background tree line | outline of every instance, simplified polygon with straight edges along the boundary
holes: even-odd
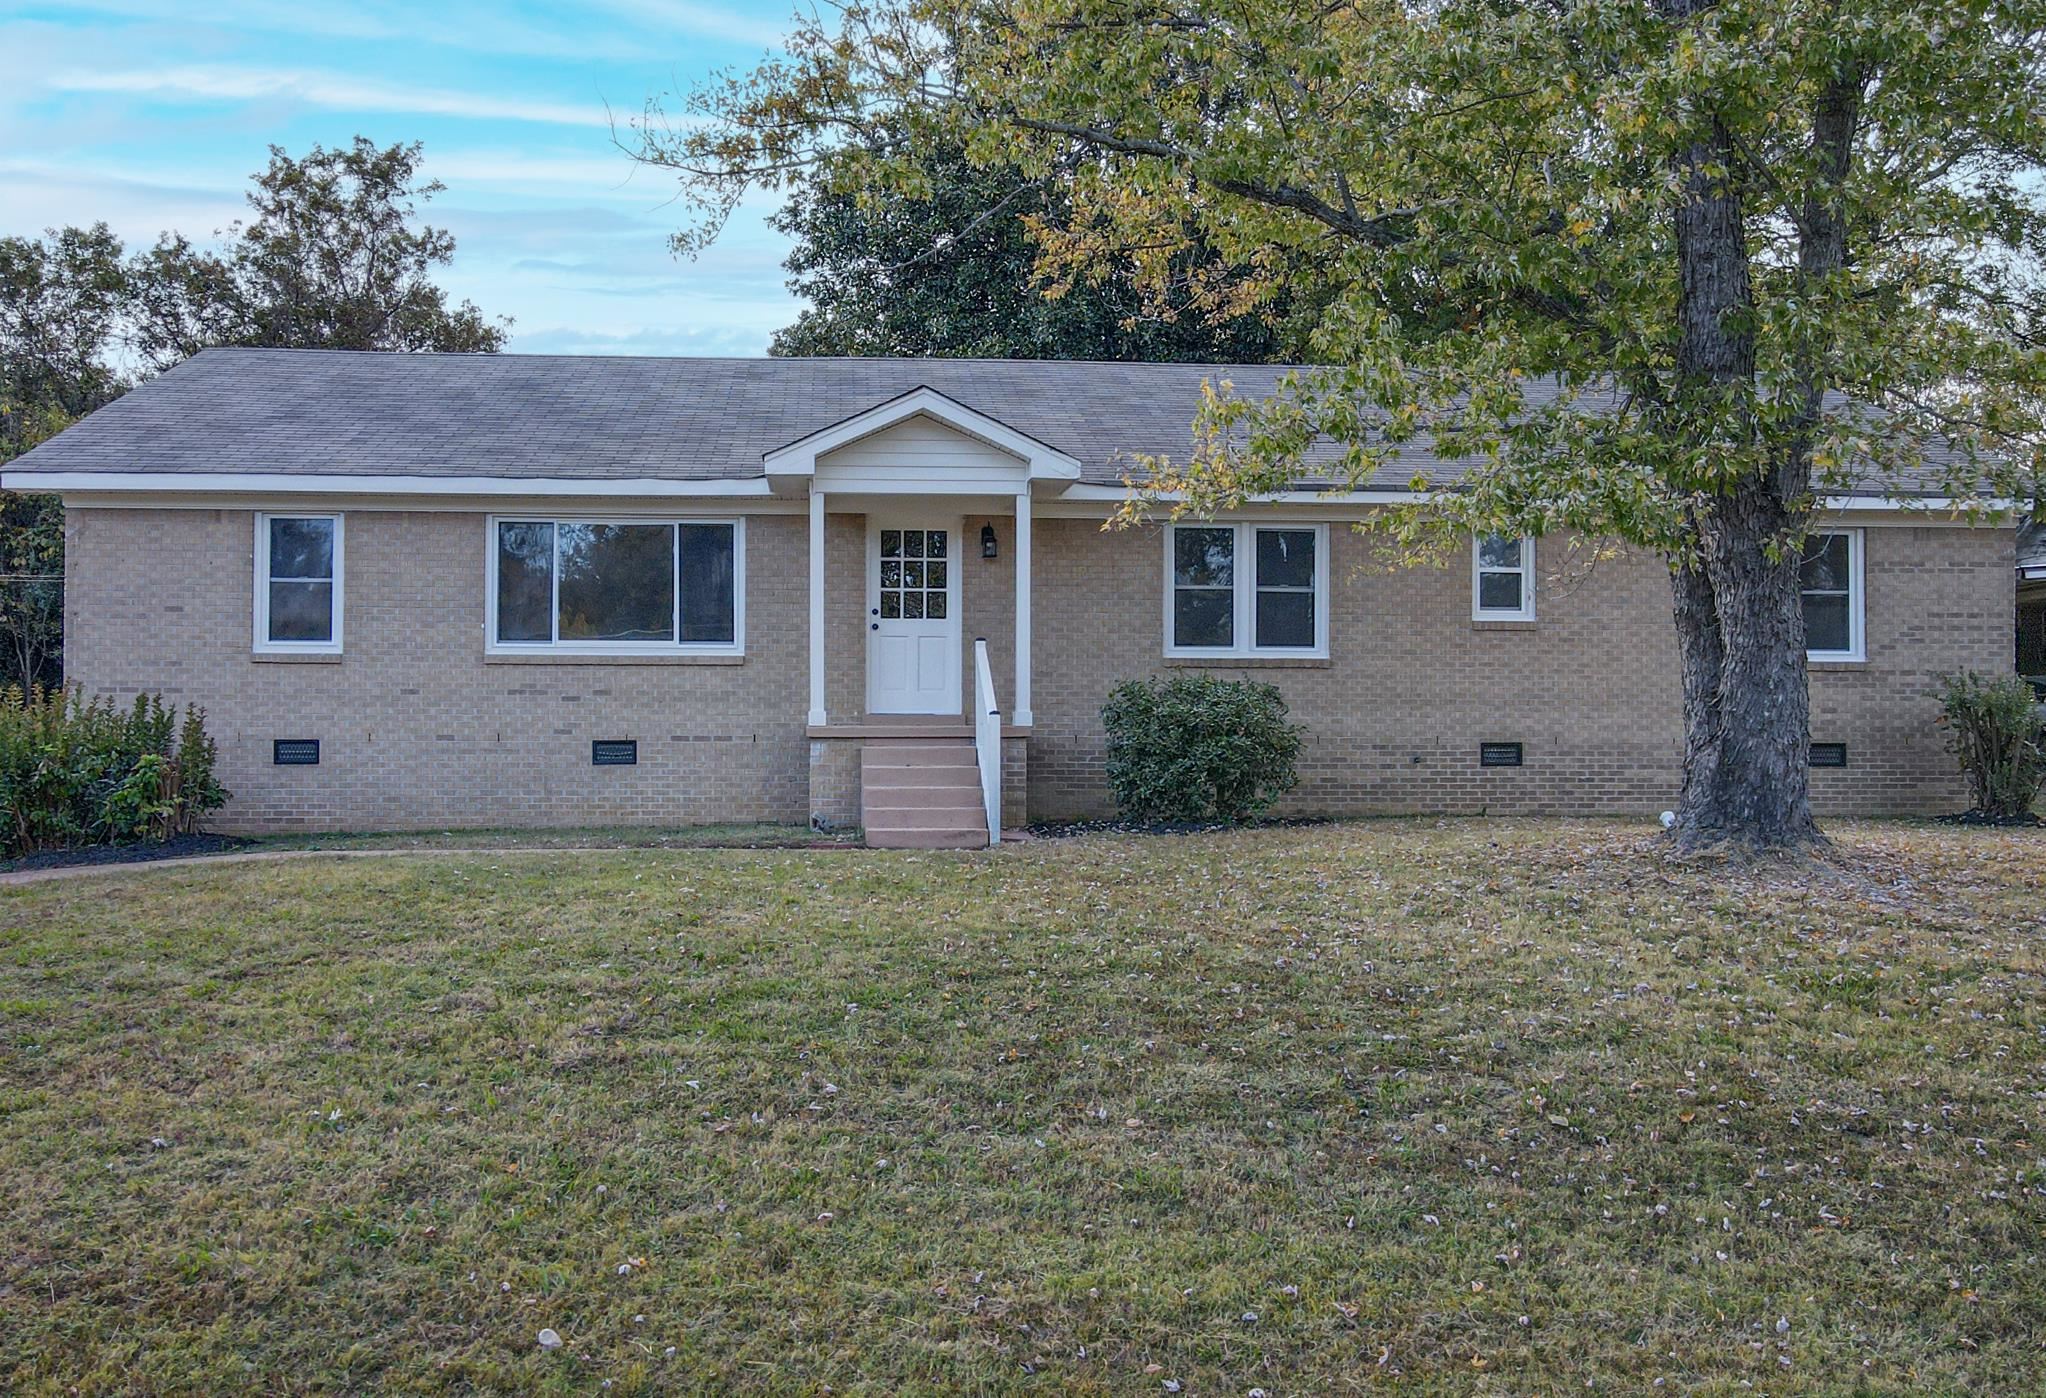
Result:
[[[1304,356],[1322,282],[1313,276],[1273,277],[1264,269],[1230,262],[1192,228],[1117,250],[1055,274],[1040,266],[1041,237],[1072,232],[1076,217],[1068,171],[1029,173],[1014,165],[976,166],[958,145],[934,140],[905,153],[917,175],[913,183],[869,198],[838,187],[821,167],[795,183],[771,224],[795,240],[785,264],[791,289],[809,304],[794,323],[774,334],[770,353],[782,356],[907,356],[1236,363],[1282,362]]]
[[[249,218],[218,232],[216,246],[198,246],[180,232],[165,232],[154,246],[132,254],[105,224],[49,230],[43,237],[0,237],[0,463],[10,460],[151,376],[212,345],[399,351],[496,352],[508,337],[508,321],[487,319],[471,302],[450,303],[432,274],[451,260],[456,246],[449,232],[418,222],[419,208],[444,187],[420,176],[421,148],[417,143],[381,147],[359,136],[350,144],[293,157],[273,145],[268,167],[253,177]],[[61,677],[63,511],[56,497],[0,492],[0,684],[55,686]]]

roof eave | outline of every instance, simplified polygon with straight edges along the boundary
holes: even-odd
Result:
[[[575,478],[451,475],[267,472],[206,472],[26,471],[10,469],[0,473],[0,488],[17,492],[127,496],[264,494],[503,497],[765,498],[772,494],[768,482],[760,477],[689,479],[662,477]]]

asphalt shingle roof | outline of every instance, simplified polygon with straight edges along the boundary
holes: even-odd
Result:
[[[2022,571],[2046,573],[2046,516],[2027,522],[2019,528],[2017,542],[2017,564]]]
[[[708,480],[759,477],[763,454],[924,385],[1078,459],[1086,482],[1118,485],[1137,452],[1185,457],[1204,380],[1228,379],[1242,396],[1267,396],[1289,367],[962,359],[743,359],[387,354],[212,348],[150,381],[6,466],[7,482],[31,489],[35,472],[222,473]],[[1418,471],[1443,484],[1462,471],[1415,442],[1372,485],[1404,490]],[[1309,466],[1338,458],[1331,446],[1310,456]],[[1310,471],[1304,485],[1329,479]]]

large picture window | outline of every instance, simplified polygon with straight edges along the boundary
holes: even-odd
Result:
[[[1166,652],[1167,656],[1272,656],[1321,657],[1327,654],[1327,563],[1324,525],[1246,524],[1175,524],[1167,529]]]
[[[1800,581],[1809,660],[1859,661],[1865,657],[1862,538],[1860,529],[1813,534],[1807,538],[1800,566]]]
[[[501,651],[549,650],[598,654],[738,653],[741,634],[741,525],[737,520],[698,521],[497,519],[492,521],[489,591],[490,648]]]
[[[255,649],[263,653],[340,653],[342,642],[342,518],[339,514],[313,515],[257,514],[256,519],[255,564]]]

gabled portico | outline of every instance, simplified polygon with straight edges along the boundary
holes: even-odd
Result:
[[[829,515],[867,516],[866,618],[869,682],[859,718],[933,712],[964,722],[955,694],[969,692],[963,680],[971,637],[964,635],[959,566],[981,550],[980,539],[965,537],[959,522],[969,517],[1009,514],[1013,519],[1013,692],[1009,722],[1020,728],[1031,724],[1032,499],[1060,491],[1080,477],[1076,459],[929,387],[920,387],[765,454],[765,474],[776,495],[808,496],[809,726],[823,730],[854,716],[832,711],[828,675]],[[931,686],[896,681],[903,666],[913,673],[922,665],[949,666],[963,681],[932,704],[903,696],[928,693]]]

